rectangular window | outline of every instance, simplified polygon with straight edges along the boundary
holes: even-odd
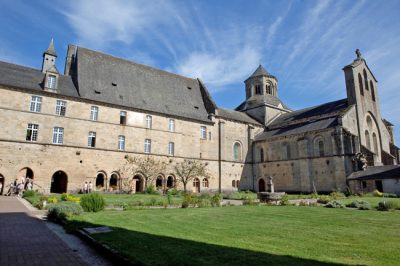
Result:
[[[173,156],[174,156],[174,142],[169,142],[168,147],[168,155]]]
[[[26,141],[36,142],[37,141],[38,131],[38,127],[40,127],[36,124],[31,124],[29,123],[27,128]]]
[[[200,128],[201,132],[201,139],[207,139],[207,130],[205,126],[201,126]]]
[[[126,119],[127,113],[124,111],[120,111],[120,125],[126,125]]]
[[[118,137],[118,150],[123,151],[125,150],[125,136],[121,135]]]
[[[169,119],[169,130],[170,132],[174,132],[175,130],[175,120],[173,119]]]
[[[145,139],[144,148],[144,152],[147,153],[151,153],[151,140],[149,139]]]
[[[48,75],[47,82],[47,87],[52,89],[55,88],[56,80],[56,76],[54,75]]]
[[[54,127],[53,130],[53,144],[63,144],[63,128],[59,127]]]
[[[96,106],[92,106],[91,109],[90,119],[93,121],[97,121],[98,119],[98,107]]]
[[[38,96],[32,96],[31,100],[30,109],[31,112],[41,112],[42,97]]]
[[[96,143],[96,132],[94,132],[90,131],[88,137],[88,147],[95,147]]]
[[[56,106],[56,114],[60,116],[65,116],[66,110],[66,101],[58,100],[57,99]]]
[[[146,128],[147,128],[151,129],[152,127],[152,116],[150,115],[146,115]]]

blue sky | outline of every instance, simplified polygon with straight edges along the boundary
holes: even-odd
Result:
[[[91,0],[71,1],[44,1],[0,0],[0,60],[40,68],[42,54],[53,36],[58,54],[58,68],[63,72],[66,49],[69,43],[75,44],[190,77],[199,77],[204,81],[218,105],[222,107],[234,108],[244,100],[244,80],[261,64],[278,79],[278,95],[291,109],[298,109],[346,97],[342,67],[352,62],[355,57],[354,50],[359,48],[379,82],[378,89],[383,117],[400,127],[399,83],[400,79],[400,1],[395,0],[367,1],[326,0],[314,1],[242,1],[236,0],[192,1],[188,0],[166,1]],[[396,139],[400,142],[400,128],[396,128]]]

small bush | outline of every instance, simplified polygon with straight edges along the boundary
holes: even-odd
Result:
[[[373,196],[378,197],[382,197],[383,195],[383,193],[382,193],[376,189],[373,191]]]
[[[91,193],[83,196],[82,197],[80,203],[84,211],[89,212],[97,212],[103,210],[105,206],[105,201],[103,197],[98,193]]]
[[[150,194],[154,195],[159,194],[159,193],[153,184],[149,184],[151,185],[148,185],[145,191],[146,194]]]
[[[332,200],[330,196],[324,195],[322,195],[318,198],[317,202],[321,204],[326,204]]]
[[[335,201],[331,201],[326,204],[325,207],[330,208],[344,208],[345,206],[342,202],[334,200]]]
[[[392,200],[385,200],[387,201],[383,201],[379,202],[378,206],[378,210],[383,211],[396,210],[400,210],[400,202]]]
[[[286,193],[281,199],[280,201],[280,205],[285,206],[289,205],[290,204],[289,201],[289,197]]]
[[[215,193],[211,198],[211,206],[214,207],[219,207],[221,205],[222,195],[219,193]]]
[[[54,196],[50,197],[47,199],[47,201],[49,204],[54,204],[58,202],[58,198]]]
[[[381,196],[388,198],[397,198],[398,197],[397,194],[393,193],[383,193],[383,195]]]
[[[82,207],[78,204],[74,202],[69,202],[65,201],[57,204],[53,204],[49,206],[48,211],[48,217],[49,219],[58,221],[63,220],[74,215],[78,215],[82,213],[83,211]]]
[[[68,193],[62,193],[60,198],[62,202],[63,201],[67,201]]]
[[[34,197],[38,195],[39,193],[35,191],[31,190],[27,190],[29,191],[24,191],[23,194],[23,198],[30,197]]]
[[[256,200],[252,198],[248,198],[243,200],[243,205],[259,205],[259,202],[255,201]]]
[[[150,204],[151,206],[155,206],[157,201],[157,199],[155,198],[151,198],[150,200]]]
[[[345,194],[337,191],[335,191],[331,193],[330,194],[329,196],[334,200],[336,200],[346,198]]]
[[[369,202],[365,201],[360,201],[356,200],[351,203],[347,204],[346,207],[359,209],[360,210],[371,210],[372,208]]]
[[[172,203],[172,195],[173,195],[169,190],[167,193],[167,201],[168,205],[171,205]]]

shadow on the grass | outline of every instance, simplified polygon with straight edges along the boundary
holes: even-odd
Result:
[[[342,265],[344,264],[329,263],[313,260],[284,255],[277,255],[264,252],[260,252],[237,248],[216,245],[164,236],[155,235],[136,231],[132,231],[121,228],[113,227],[114,232],[106,233],[100,233],[92,235],[96,240],[117,250],[135,264],[154,265],[298,265]],[[74,222],[73,227],[96,227],[101,225],[86,223],[78,223]]]

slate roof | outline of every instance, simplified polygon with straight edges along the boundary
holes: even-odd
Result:
[[[263,95],[256,95],[252,96],[248,99],[243,102],[237,107],[236,106],[235,110],[240,111],[255,108],[261,105],[267,104],[273,106],[277,107],[282,106],[279,108],[283,108],[289,110],[291,109],[283,103],[278,97],[269,94],[265,94]],[[254,105],[252,104],[254,101]]]
[[[210,122],[202,97],[199,81],[195,79],[188,78],[153,68],[84,48],[78,47],[76,56],[77,72],[77,80],[81,97],[98,101],[108,103],[131,107],[139,109],[197,120]]]
[[[321,105],[303,109],[289,113],[283,114],[266,126],[266,130],[255,138],[256,141],[264,140],[273,137],[293,135],[313,131],[325,129],[337,126],[339,123],[338,119],[349,107],[346,99],[336,101],[327,103]]]
[[[272,75],[260,64],[253,74],[247,79],[249,79],[253,77],[264,76],[272,77],[272,78],[276,79],[276,77]]]
[[[57,56],[57,54],[56,54],[53,40],[52,38],[51,41],[47,49],[44,53],[45,54],[54,55],[52,56]]]
[[[5,86],[30,89],[39,91],[43,91],[43,83],[45,75],[39,70],[13,64],[0,61],[0,84]],[[72,81],[71,77],[67,76],[60,75],[58,80],[57,89],[59,90],[59,94],[68,96],[79,97],[79,95]]]
[[[259,125],[261,125],[261,124],[243,112],[236,111],[223,108],[219,108],[218,107],[216,116],[217,116],[230,120]]]
[[[400,178],[400,165],[385,165],[381,166],[368,166],[364,171],[360,171],[354,172],[348,176],[349,181],[350,180],[364,180],[385,179]]]

